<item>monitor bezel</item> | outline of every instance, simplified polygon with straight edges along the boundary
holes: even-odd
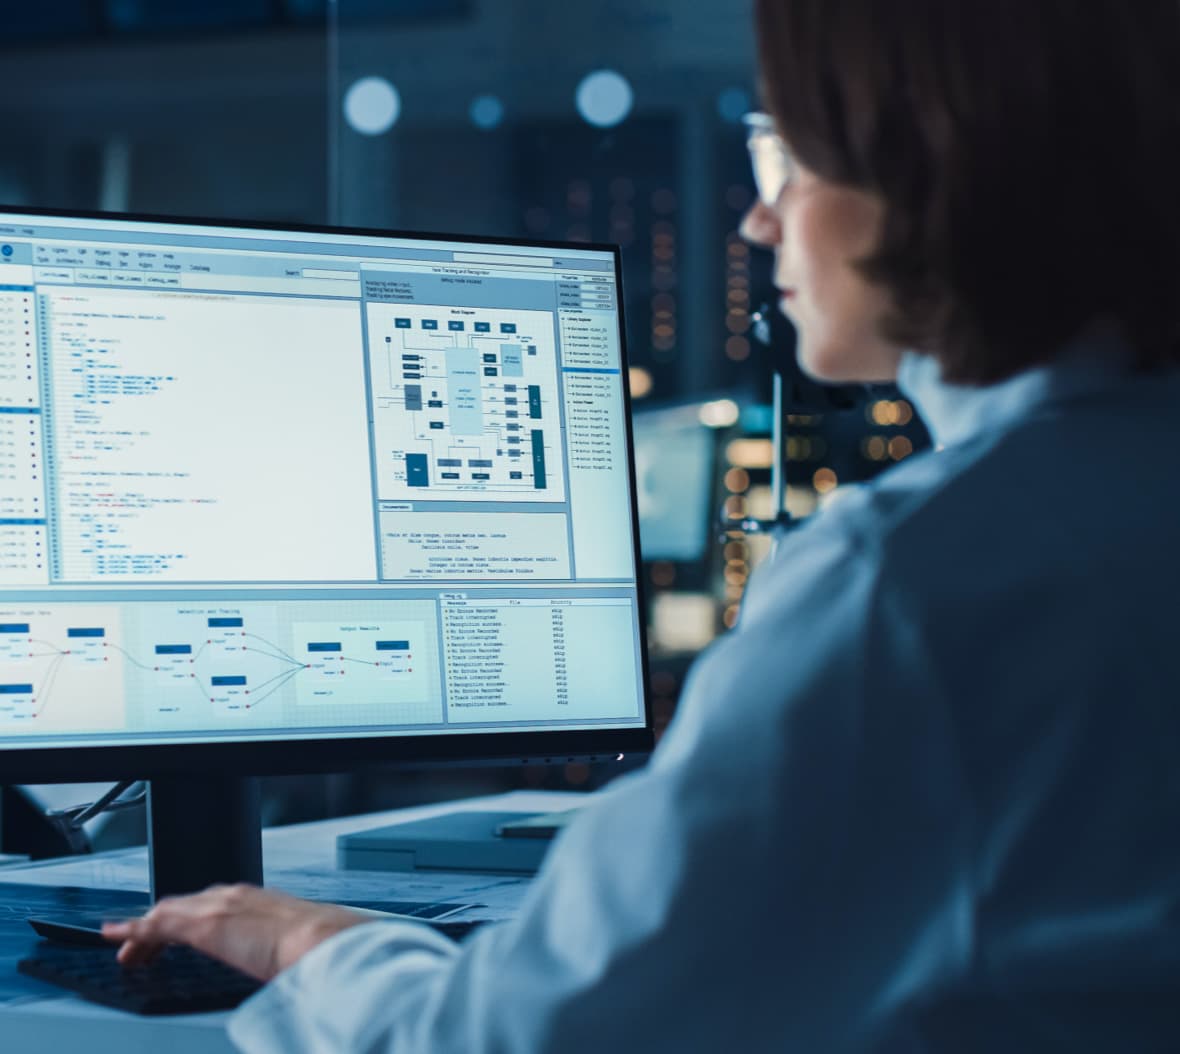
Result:
[[[22,216],[107,221],[415,241],[446,241],[467,244],[610,253],[613,259],[617,296],[620,356],[631,517],[631,536],[640,630],[640,690],[644,720],[643,727],[466,734],[365,736],[344,738],[246,739],[241,741],[103,746],[60,746],[0,748],[0,783],[41,783],[154,778],[210,772],[247,776],[325,773],[391,766],[403,768],[537,764],[580,761],[613,761],[651,752],[654,742],[648,647],[644,626],[645,598],[639,537],[631,395],[627,381],[628,359],[620,246],[616,244],[237,219],[0,205],[0,225]]]

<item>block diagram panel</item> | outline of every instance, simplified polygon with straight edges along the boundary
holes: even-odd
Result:
[[[118,730],[125,724],[123,689],[126,657],[113,640],[108,627],[118,626],[118,609],[98,604],[58,608],[13,608],[0,610],[0,728],[4,734],[17,733]]]
[[[77,604],[0,608],[0,734],[52,732],[176,732],[238,728],[329,728],[432,725],[443,721],[435,602],[431,600],[401,601],[393,618],[388,601],[311,602],[282,609],[270,602],[186,606],[163,602],[142,611],[113,604]]]
[[[367,307],[378,497],[383,500],[428,500],[565,502],[566,491],[559,411],[558,369],[552,312],[370,303]]]
[[[351,622],[298,623],[292,628],[308,673],[298,682],[296,700],[299,706],[357,705],[357,700],[373,700],[388,706],[399,705],[417,721],[438,721],[437,690],[433,682],[434,626],[420,621],[390,621],[386,619]]]
[[[263,604],[169,609],[166,605],[141,627],[136,649],[151,722],[158,725],[170,715],[180,725],[198,727],[234,720],[294,727],[310,724],[340,725],[341,720],[359,725],[428,723],[439,720],[433,612],[429,603],[409,602],[402,607],[420,617],[392,620],[361,610],[353,617],[311,620],[281,617],[274,606]]]

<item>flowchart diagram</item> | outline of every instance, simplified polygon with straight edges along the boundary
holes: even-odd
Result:
[[[427,640],[428,626],[420,620],[296,621],[280,634],[274,614],[260,610],[233,612],[208,608],[177,608],[158,612],[127,641],[122,637],[118,609],[90,609],[81,617],[48,610],[31,614],[0,613],[0,728],[34,731],[44,727],[164,730],[175,727],[204,727],[236,718],[258,718],[263,724],[289,723],[275,697],[288,686],[302,723],[317,720],[313,708],[324,708],[332,723],[340,723],[340,707],[350,707],[358,723],[409,723],[438,720],[440,711],[432,673],[434,646]],[[138,699],[135,706],[125,705],[128,694]]]
[[[369,304],[368,321],[379,497],[385,500],[420,500],[427,496],[467,501],[520,501],[562,503],[566,490],[560,429],[558,374],[552,312],[491,310],[437,306]]]
[[[109,649],[105,626],[117,623],[118,609],[96,604],[71,617],[58,610],[41,608],[0,611],[0,729],[33,733],[69,729],[92,731],[120,729],[125,725],[123,685],[126,667],[121,651]]]

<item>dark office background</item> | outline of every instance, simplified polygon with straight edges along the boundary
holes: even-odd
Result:
[[[668,722],[690,656],[737,617],[746,577],[767,548],[766,540],[722,531],[746,515],[769,516],[769,375],[776,362],[787,370],[790,421],[788,506],[800,517],[925,444],[925,433],[895,391],[825,391],[806,385],[793,369],[791,328],[780,319],[758,328],[749,316],[773,295],[768,257],[742,245],[735,229],[752,196],[740,116],[757,103],[749,0],[375,0],[57,0],[5,4],[0,32],[0,201],[5,204],[371,226],[390,229],[617,242],[623,249],[632,391],[638,416],[662,408],[708,430],[708,493],[687,503],[683,515],[697,518],[698,551],[664,551],[654,534],[645,551],[657,724]],[[451,793],[519,785],[593,786],[603,774],[576,766],[514,773],[274,781],[270,818],[294,819]]]

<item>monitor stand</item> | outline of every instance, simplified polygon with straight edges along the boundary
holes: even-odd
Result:
[[[259,784],[257,779],[201,774],[150,780],[148,799],[148,840],[152,903],[164,897],[195,892],[213,884],[243,882],[263,884]]]

